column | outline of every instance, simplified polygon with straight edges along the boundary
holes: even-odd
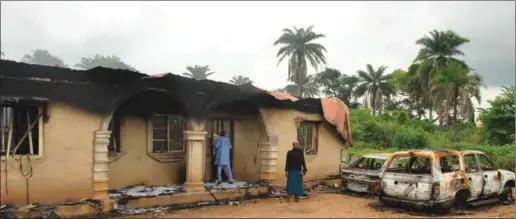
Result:
[[[201,191],[205,191],[204,184],[204,179],[205,169],[204,165],[205,153],[204,154],[205,141],[207,132],[203,131],[184,131],[183,133],[185,138],[187,142],[187,149],[186,172],[186,177],[185,190],[189,192]]]
[[[278,151],[278,136],[269,136],[259,143],[260,147],[260,165],[261,163],[260,170],[260,179],[268,183],[272,183],[276,180],[277,176]]]
[[[109,177],[108,176],[108,165],[109,161],[108,156],[108,146],[110,139],[111,131],[105,130],[100,130],[94,132],[94,162],[93,177],[94,185],[93,198],[99,200],[105,200],[109,199],[108,192],[109,187],[108,186]]]

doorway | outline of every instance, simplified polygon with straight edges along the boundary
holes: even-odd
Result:
[[[233,152],[235,148],[234,139],[235,132],[234,129],[234,120],[213,118],[208,120],[207,125],[208,139],[207,143],[206,158],[206,171],[205,180],[210,181],[214,181],[217,177],[217,169],[214,163],[215,155],[215,149],[213,146],[214,140],[213,135],[216,134],[218,135],[221,130],[226,130],[226,136],[230,138],[230,140],[232,147],[230,151],[230,167],[233,168]],[[227,177],[223,170],[222,173],[222,180],[227,182]]]

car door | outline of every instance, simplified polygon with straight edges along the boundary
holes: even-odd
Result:
[[[498,191],[500,191],[501,183],[501,178],[499,173],[491,160],[487,155],[483,154],[477,154],[478,160],[479,160],[480,168],[481,171],[484,179],[483,194],[487,196],[492,196],[497,195]]]
[[[438,200],[442,200],[449,199],[453,198],[455,194],[454,192],[460,190],[462,186],[462,183],[464,179],[459,173],[460,169],[460,165],[459,156],[453,152],[448,155],[446,155],[439,158],[439,170],[435,171],[441,174],[441,180],[439,186],[439,193],[435,193],[438,195]]]
[[[470,192],[470,200],[472,200],[476,199],[481,195],[483,188],[484,181],[476,156],[473,154],[464,154],[463,156],[464,162],[465,168],[464,166],[466,178],[468,179],[468,181]]]

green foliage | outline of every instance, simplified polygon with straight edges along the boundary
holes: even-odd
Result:
[[[490,108],[485,109],[481,109],[479,118],[482,122],[486,136],[487,143],[494,145],[503,145],[507,144],[512,143],[514,144],[515,138],[515,119],[516,103],[515,99],[516,95],[516,89],[515,85],[510,87],[502,87],[502,93],[493,100],[488,100],[491,106]]]
[[[406,128],[400,133],[398,133],[394,139],[394,145],[396,145],[399,149],[403,150],[416,149],[420,149],[427,148],[428,146],[428,141],[426,140],[424,131],[421,129],[414,129]]]
[[[187,66],[187,72],[183,73],[183,76],[193,78],[197,80],[207,80],[209,76],[214,74],[214,72],[210,72],[210,69],[208,65],[203,66],[197,65],[192,66]]]
[[[343,74],[337,69],[326,68],[325,70],[315,75],[314,80],[322,89],[322,93],[325,95],[339,98],[347,105],[351,108],[356,108],[360,105],[357,101],[353,94],[354,91],[358,84],[359,78],[355,76],[350,76]]]

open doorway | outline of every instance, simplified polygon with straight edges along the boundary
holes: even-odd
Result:
[[[225,130],[227,137],[229,137],[231,142],[232,148],[230,151],[230,166],[232,169],[234,160],[233,155],[233,151],[235,150],[234,137],[235,133],[234,128],[234,120],[213,118],[208,120],[207,125],[208,139],[207,143],[206,158],[206,171],[205,180],[210,181],[214,181],[217,177],[216,166],[214,162],[215,156],[215,148],[213,147],[214,139],[214,134],[218,135],[221,130]],[[223,170],[222,175],[222,180],[227,181],[228,179],[226,175]]]

